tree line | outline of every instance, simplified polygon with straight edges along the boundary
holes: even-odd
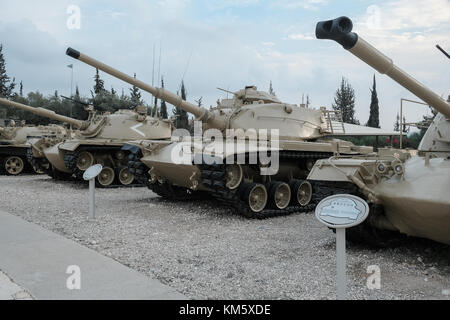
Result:
[[[354,90],[346,78],[342,78],[340,86],[336,91],[332,108],[341,113],[343,122],[347,123],[360,125],[360,121],[355,118],[355,94]],[[402,143],[404,147],[416,149],[426,131],[426,126],[433,120],[434,116],[423,116],[423,120],[417,124],[421,127],[420,132],[409,133],[409,130],[406,126],[400,127],[400,117],[398,113],[397,114],[396,120],[393,125],[393,131],[400,132],[401,129],[404,133]],[[371,136],[363,136],[359,137],[343,137],[357,145],[377,146],[382,147],[391,146],[398,147],[400,143],[399,136],[378,138]],[[369,127],[380,128],[379,123],[379,102],[376,87],[376,80],[374,74],[372,88],[370,88],[371,96],[369,119],[364,125]],[[405,118],[403,115],[403,123],[406,123]]]

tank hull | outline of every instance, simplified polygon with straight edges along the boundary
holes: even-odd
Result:
[[[302,207],[294,202],[286,206],[268,203],[256,214],[248,209],[244,200],[245,186],[251,184],[263,185],[268,187],[275,182],[281,183],[289,194],[287,185],[292,185],[306,178],[310,169],[316,160],[326,158],[338,151],[352,155],[370,153],[374,150],[368,147],[357,147],[345,141],[329,140],[323,140],[314,142],[286,140],[276,141],[252,141],[248,140],[226,141],[197,141],[189,138],[182,141],[160,144],[148,141],[132,142],[127,145],[126,150],[132,150],[135,156],[129,162],[130,169],[142,183],[147,184],[150,189],[154,190],[163,186],[172,186],[194,191],[206,191],[216,198],[220,198],[224,195],[233,202],[230,206],[236,206],[241,214],[243,208],[245,216],[256,218],[264,218],[270,216],[310,210],[309,201]],[[237,169],[237,175],[235,183],[230,182],[230,175],[236,174]],[[216,190],[216,186],[221,186],[224,190]]]
[[[307,179],[313,182],[332,182],[354,184],[349,177],[355,177],[364,182],[371,191],[374,198],[370,197],[364,189],[359,189],[358,195],[364,197],[369,202],[382,209],[383,215],[373,214],[372,219],[369,219],[373,227],[383,230],[394,230],[409,236],[422,237],[450,245],[450,199],[447,194],[450,189],[450,160],[442,158],[434,158],[427,161],[425,157],[414,156],[404,162],[404,175],[396,175],[386,178],[375,177],[366,173],[375,171],[375,165],[380,163],[380,159],[343,159],[333,160],[331,166],[329,161],[323,160],[316,164]],[[344,189],[334,193],[352,193]],[[359,188],[355,185],[353,190]],[[390,160],[385,163],[389,165]]]
[[[404,179],[394,178],[379,184],[374,188],[385,209],[385,213],[387,218],[399,231],[408,235],[426,238],[445,243],[450,245],[450,199],[449,195],[450,185],[450,161],[442,158],[431,159],[429,164],[425,166],[425,158],[421,157],[414,157],[405,162],[405,174]]]
[[[61,150],[60,147],[63,143],[62,142],[43,150],[45,157],[52,166],[54,168],[61,172],[67,173],[71,173],[69,169],[65,166],[64,159],[64,150]]]

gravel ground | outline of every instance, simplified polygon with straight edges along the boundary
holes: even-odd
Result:
[[[96,199],[97,209],[97,219],[93,221],[88,220],[88,186],[80,183],[53,181],[44,175],[14,177],[0,176],[1,209],[35,223],[95,250],[147,275],[155,278],[193,299],[335,299],[335,249],[334,234],[316,220],[313,214],[299,214],[260,221],[243,219],[212,201],[182,202],[171,202],[163,200],[145,188],[97,189]],[[347,244],[348,260],[349,296],[354,299],[450,299],[450,247],[422,239],[409,239],[395,248],[381,250],[354,244]],[[366,287],[369,265],[378,265],[381,272],[381,290],[371,290]]]

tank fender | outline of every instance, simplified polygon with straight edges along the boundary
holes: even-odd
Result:
[[[335,160],[334,163],[341,171],[332,166],[327,158],[316,162],[310,172],[307,178],[309,180],[330,181],[353,182],[346,176],[356,176],[360,169],[361,165],[361,161],[355,161],[349,162],[347,161],[343,162],[339,162],[339,160]]]
[[[59,149],[69,151],[74,151],[80,146],[80,142],[78,141],[69,141],[67,142],[63,142],[59,147]]]

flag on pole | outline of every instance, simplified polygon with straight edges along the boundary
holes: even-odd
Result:
[[[67,67],[73,69],[73,64],[69,64],[68,66],[67,64]]]

